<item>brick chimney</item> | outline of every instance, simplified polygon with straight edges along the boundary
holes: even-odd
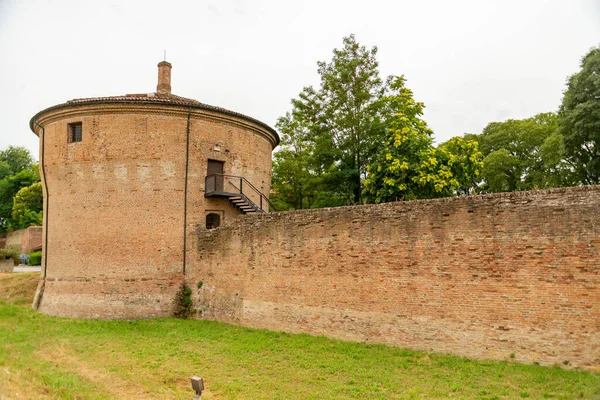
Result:
[[[171,94],[171,70],[172,66],[168,61],[163,61],[158,64],[158,78],[157,93],[164,94]]]

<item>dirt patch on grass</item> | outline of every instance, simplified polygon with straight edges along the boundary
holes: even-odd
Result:
[[[51,398],[47,394],[47,389],[34,387],[33,386],[30,379],[26,379],[20,372],[10,368],[8,366],[0,367],[0,400],[19,399],[47,399]]]
[[[126,399],[160,399],[163,397],[158,397],[144,388],[144,387],[135,383],[134,380],[126,380],[107,371],[100,367],[92,365],[69,352],[68,348],[64,346],[55,346],[38,353],[38,357],[50,362],[55,365],[67,368],[86,380],[92,382],[105,391],[110,393],[110,397]]]
[[[40,272],[35,272],[33,273],[0,273],[0,301],[12,303],[32,303],[40,277]]]

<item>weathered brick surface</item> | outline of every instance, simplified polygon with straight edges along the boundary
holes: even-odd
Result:
[[[42,244],[42,227],[38,226],[32,226],[26,229],[26,233],[23,237],[22,248],[24,253],[30,253],[32,250],[41,248]]]
[[[42,227],[36,226],[32,226],[27,228],[9,232],[8,231],[4,245],[7,246],[17,246],[22,250],[19,250],[23,253],[30,253],[33,249],[38,248],[42,245]]]
[[[25,233],[25,229],[15,230],[17,231],[8,232],[6,235],[4,246],[16,246],[21,247],[22,245],[22,240],[23,236]]]
[[[43,112],[34,127],[41,140],[45,133],[44,162],[48,192],[44,194],[47,206],[48,236],[47,257],[41,262],[46,275],[45,285],[40,288],[39,310],[45,313],[71,317],[116,318],[140,318],[170,315],[175,291],[183,277],[184,215],[187,121],[190,116],[189,163],[187,209],[188,264],[195,260],[194,225],[203,224],[206,210],[222,211],[225,225],[237,217],[237,212],[226,200],[204,199],[204,184],[208,159],[224,160],[224,173],[244,176],[268,194],[271,177],[271,154],[274,138],[265,128],[244,118],[214,111],[174,105],[131,103],[99,103],[59,107]],[[68,143],[68,123],[82,122],[82,142]]]
[[[600,367],[600,186],[585,187],[314,210],[239,217],[234,223],[215,231],[198,230],[198,259],[190,268],[187,278],[193,288],[200,279],[204,286],[193,295],[202,317],[253,327],[316,334],[356,341],[375,342],[473,357],[505,359],[513,352],[517,361],[551,364],[566,361],[581,367]]]

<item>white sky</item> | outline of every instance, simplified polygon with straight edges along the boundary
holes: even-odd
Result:
[[[173,93],[243,113],[273,126],[278,118],[291,108],[290,99],[297,96],[304,86],[319,84],[316,61],[330,61],[333,48],[342,46],[342,37],[354,32],[360,44],[379,47],[378,57],[382,75],[405,75],[416,99],[426,104],[425,117],[439,142],[467,132],[479,133],[488,122],[532,116],[537,113],[557,110],[561,100],[566,78],[578,70],[580,59],[590,47],[600,44],[600,0],[469,0],[389,1],[311,0],[295,1],[259,0],[135,1],[0,0],[0,149],[12,145],[25,146],[38,156],[37,138],[28,128],[29,119],[38,111],[73,98],[152,92],[156,89],[157,65],[167,48],[167,60],[173,64],[172,79]]]

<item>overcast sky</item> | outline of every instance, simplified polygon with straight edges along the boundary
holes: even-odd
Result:
[[[578,70],[580,58],[593,46],[600,44],[600,0],[517,0],[343,1],[223,0],[171,1],[0,0],[0,149],[11,145],[26,146],[37,156],[39,142],[28,126],[29,118],[42,109],[75,98],[151,92],[156,91],[157,65],[167,49],[167,60],[173,64],[172,77],[173,93],[243,113],[274,126],[276,119],[290,109],[290,99],[298,95],[304,86],[319,84],[316,62],[330,60],[333,48],[341,47],[343,37],[355,32],[358,42],[369,47],[376,45],[382,75],[404,75],[417,100],[426,103],[425,117],[439,142],[466,132],[479,133],[488,122],[533,116],[537,113],[557,110],[561,100],[566,78]]]

